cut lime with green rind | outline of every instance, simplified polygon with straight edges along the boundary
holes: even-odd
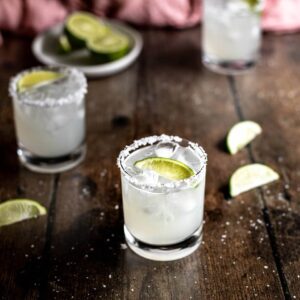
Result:
[[[261,164],[250,164],[239,168],[235,171],[231,177],[229,186],[230,190],[230,195],[233,197],[250,190],[256,188],[274,181],[279,179],[279,174],[277,173],[269,167],[265,165]]]
[[[100,37],[96,37],[89,39],[87,43],[87,47],[91,53],[94,58],[98,61],[103,63],[113,61],[118,59],[126,55],[129,50],[130,46],[130,39],[124,34],[111,31],[107,35],[102,38]]]
[[[38,217],[46,214],[46,208],[41,205],[37,202],[32,200],[26,199],[13,199],[7,201],[0,204],[0,227],[3,226],[13,224],[25,220]]]
[[[230,154],[235,154],[240,150],[246,146],[248,144],[258,135],[262,132],[262,129],[260,125],[255,122],[251,121],[243,121],[234,125],[230,130],[227,136],[227,140],[226,141],[228,150]]]
[[[67,36],[70,43],[72,47],[77,48],[81,48],[85,47],[87,40],[91,38],[96,36],[100,38],[105,36],[108,30],[106,26],[94,15],[86,12],[75,12],[69,16],[65,22],[64,31]]]
[[[52,71],[44,71],[40,70],[42,71],[33,71],[26,74],[21,77],[17,83],[17,88],[19,92],[22,92],[32,88],[47,84],[53,83],[55,81],[64,77],[64,75],[58,72]]]
[[[72,51],[72,47],[67,36],[64,34],[62,35],[60,35],[58,40],[59,44],[59,49],[61,53],[65,53],[66,54],[71,52]]]
[[[262,12],[263,6],[262,4],[263,0],[243,0],[248,6],[249,7],[249,11],[256,15],[256,16],[260,18],[262,16]]]
[[[141,169],[154,171],[154,172],[167,179],[172,180],[181,180],[186,179],[194,175],[195,175],[195,173],[190,167],[183,163],[177,160],[167,158],[159,157],[151,157],[135,162],[135,166]]]
[[[249,6],[252,10],[253,9],[258,5],[260,4],[261,0],[244,0]]]

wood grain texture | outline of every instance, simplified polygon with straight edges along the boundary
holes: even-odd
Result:
[[[113,77],[90,81],[86,104],[87,112],[87,157],[83,164],[68,172],[53,176],[39,175],[25,170],[18,165],[15,154],[13,119],[7,88],[9,76],[36,63],[29,52],[29,41],[7,37],[8,44],[0,49],[0,80],[0,94],[1,174],[0,201],[13,197],[22,196],[37,199],[49,208],[48,217],[0,228],[0,299],[197,299],[288,299],[299,295],[299,257],[298,222],[299,139],[290,137],[299,136],[299,107],[297,82],[299,58],[296,49],[300,49],[300,43],[296,36],[284,37],[266,37],[262,60],[258,68],[243,77],[233,78],[213,74],[202,67],[200,56],[200,33],[198,28],[181,32],[165,30],[144,30],[145,48],[139,60],[127,70]],[[178,135],[202,144],[209,156],[207,180],[204,240],[200,249],[187,258],[174,262],[152,262],[139,257],[126,248],[123,233],[123,221],[119,171],[116,165],[116,158],[120,150],[134,139],[149,135],[162,133]],[[233,199],[229,199],[227,187],[228,180],[234,169],[254,159],[267,164],[280,172],[283,180],[260,190],[255,190]],[[242,118],[253,119],[263,125],[264,133],[248,148],[233,156],[226,153],[224,139],[229,128]]]
[[[31,57],[29,50],[30,42],[25,40],[18,40],[18,42],[9,39],[0,50],[0,136],[0,201],[16,198],[30,198],[38,201],[48,208],[50,204],[53,193],[53,176],[36,174],[26,170],[19,165],[16,155],[16,145],[11,100],[8,96],[8,83],[11,76],[25,68],[32,66],[35,62]],[[0,293],[1,299],[37,299],[39,292],[40,281],[46,259],[45,255],[45,251],[48,221],[47,215],[35,220],[31,220],[0,228]]]
[[[251,146],[250,150],[254,160],[268,164],[280,173],[281,180],[275,184],[262,188],[261,195],[264,202],[267,214],[270,219],[270,230],[273,235],[274,252],[279,268],[282,272],[282,280],[287,298],[297,299],[300,294],[300,263],[299,259],[300,251],[300,239],[299,235],[300,225],[299,221],[300,207],[300,187],[299,183],[300,175],[300,96],[299,81],[300,71],[299,67],[300,59],[299,49],[300,45],[299,38],[292,36],[277,37],[268,36],[265,41],[262,59],[257,69],[246,77],[237,78],[236,83],[240,106],[245,118],[251,119],[260,123],[263,128],[263,135]]]

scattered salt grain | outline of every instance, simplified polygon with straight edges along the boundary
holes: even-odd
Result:
[[[121,249],[123,250],[127,249],[127,245],[123,243],[121,244],[120,245]]]
[[[107,171],[105,168],[104,170],[100,172],[100,176],[102,177],[106,176],[107,172]]]

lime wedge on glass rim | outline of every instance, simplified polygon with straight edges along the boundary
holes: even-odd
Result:
[[[33,71],[31,72],[26,74],[21,77],[17,83],[17,88],[19,92],[23,92],[31,88],[36,87],[34,88],[51,83],[60,79],[64,77],[64,75],[58,72],[52,71]]]
[[[238,168],[233,174],[230,179],[230,185],[229,183],[230,191],[230,196],[234,197],[242,193],[258,187],[269,183],[279,179],[279,174],[266,165],[255,163],[256,164],[251,164]]]
[[[154,171],[155,172],[161,176],[167,179],[174,180],[181,180],[186,179],[194,175],[195,173],[190,167],[183,163],[177,160],[167,158],[159,157],[150,157],[145,159],[137,161],[134,165],[139,168],[141,169]]]
[[[259,124],[256,123],[252,121],[243,121],[234,125],[230,130],[227,136],[227,140],[226,141],[228,150],[230,154],[235,154],[240,150],[246,146],[248,144],[258,135],[262,132],[262,129]]]
[[[28,219],[35,218],[41,215],[46,215],[46,209],[41,205],[37,202],[32,200],[26,199],[14,199],[10,200],[4,202],[0,204],[0,227],[3,226],[8,225]]]

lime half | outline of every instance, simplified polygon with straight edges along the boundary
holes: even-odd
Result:
[[[265,165],[261,164],[251,164],[238,168],[230,178],[230,196],[234,197],[242,193],[252,189],[274,181],[279,179],[279,174],[274,171],[269,167]]]
[[[186,179],[194,175],[195,173],[190,167],[180,161],[167,158],[157,157],[150,157],[145,159],[135,162],[135,166],[141,169],[154,171],[155,172],[161,176],[168,179],[173,180],[181,180]]]
[[[64,29],[67,36],[72,46],[76,48],[84,47],[88,39],[94,36],[103,37],[107,32],[107,28],[95,15],[85,12],[75,12],[68,17],[65,23],[65,27]]]
[[[262,132],[262,129],[259,124],[256,123],[252,121],[244,121],[238,123],[231,128],[227,136],[227,146],[228,150],[231,154],[235,154],[236,153],[241,149],[243,148],[249,143],[258,135]]]
[[[107,62],[116,60],[124,56],[128,51],[130,47],[130,42],[129,38],[125,35],[121,33],[110,32],[102,38],[100,37],[95,37],[88,40],[87,47],[90,51],[93,56],[101,62]]]
[[[29,73],[28,73],[21,77],[17,83],[17,87],[19,92],[22,92],[34,87],[36,87],[51,83],[55,81],[64,77],[64,75],[58,72],[52,71],[33,71]]]
[[[12,200],[9,200],[0,204],[0,227],[5,225],[9,225],[18,222],[28,219],[34,218],[46,214],[46,209],[37,202],[32,200],[26,199],[16,199]]]

